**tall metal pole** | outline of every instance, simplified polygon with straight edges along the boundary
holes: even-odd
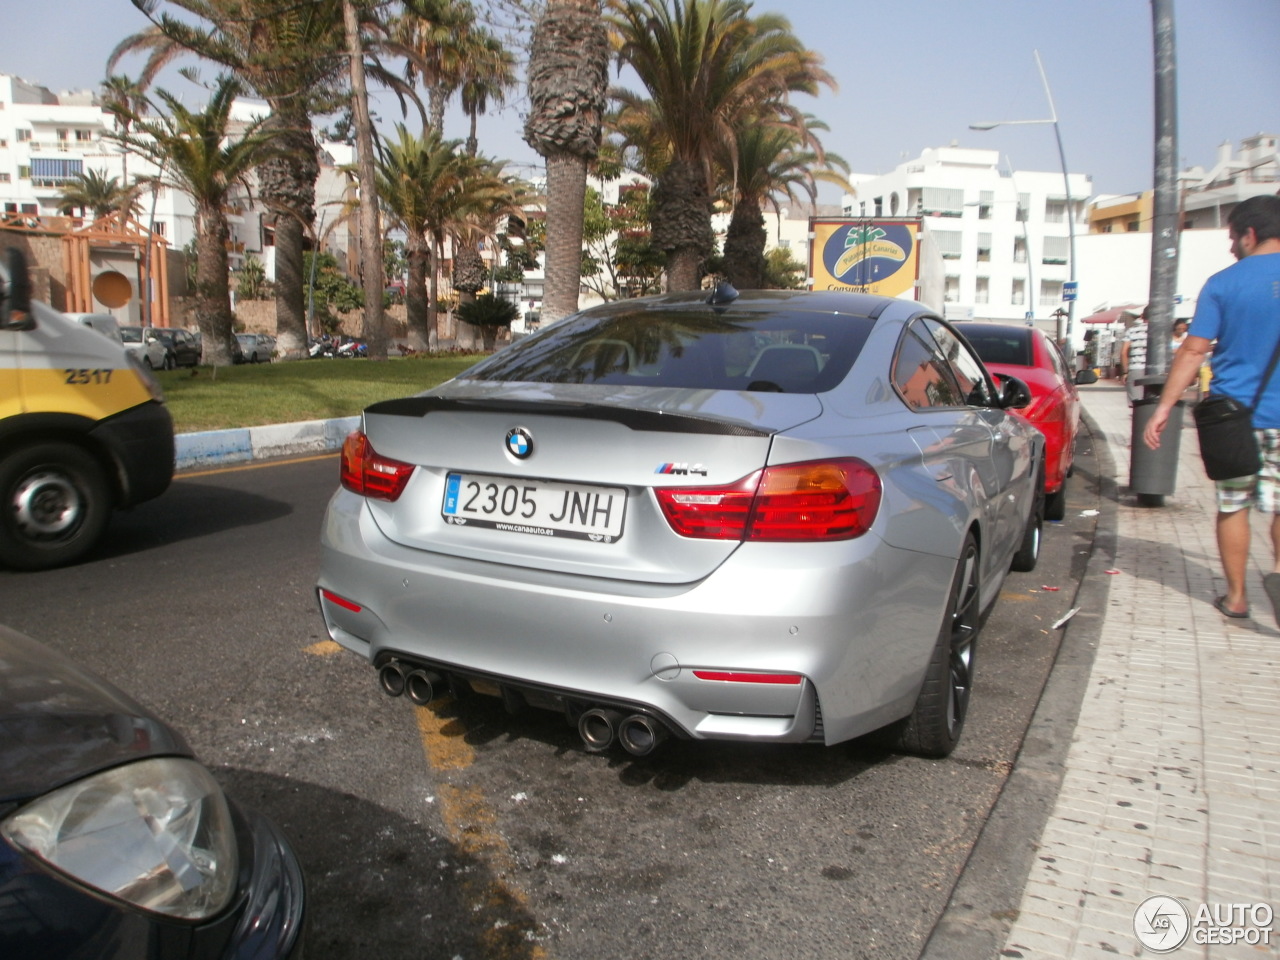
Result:
[[[1068,170],[1058,119],[1050,87],[1038,51],[1034,50],[1034,54],[1050,108],[1051,119],[1056,141],[1064,183],[1066,214],[1068,228],[1069,250],[1069,278],[1075,290],[1076,270],[1076,253],[1074,219],[1075,213],[1072,201]],[[1074,300],[1066,300],[1067,314],[1065,337],[1068,355],[1073,356],[1074,352],[1071,342],[1074,324]]]
[[[1151,0],[1153,25],[1155,72],[1154,110],[1155,122],[1154,183],[1154,208],[1148,317],[1148,337],[1145,374],[1162,375],[1168,371],[1171,357],[1170,341],[1178,272],[1180,225],[1178,221],[1177,170],[1177,98],[1173,0]]]

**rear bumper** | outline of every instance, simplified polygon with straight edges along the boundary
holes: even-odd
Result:
[[[332,500],[322,532],[320,588],[342,597],[348,605],[319,598],[330,637],[377,665],[391,657],[535,694],[534,705],[607,705],[654,714],[687,738],[799,742],[811,739],[821,715],[820,739],[829,744],[860,735],[903,716],[912,708],[940,624],[955,561],[894,548],[871,536],[834,544],[745,544],[709,576],[693,583],[670,585],[576,576],[447,556],[400,546],[384,538],[359,498],[341,490]],[[800,683],[761,683],[701,679],[694,671],[795,674]]]

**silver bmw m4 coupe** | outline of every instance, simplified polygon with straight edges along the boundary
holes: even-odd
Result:
[[[960,738],[973,684],[978,628],[1010,568],[1031,569],[1038,557],[1043,509],[1043,436],[1010,410],[1030,402],[1026,385],[1012,376],[996,384],[961,335],[917,303],[849,293],[735,291],[725,285],[714,291],[617,302],[581,312],[514,344],[425,394],[372,405],[342,450],[341,483],[323,521],[319,603],[330,637],[370,661],[385,692],[425,704],[438,695],[481,693],[565,713],[590,751],[618,745],[635,756],[647,754],[666,737],[832,744],[884,728],[902,750],[933,756],[948,755]]]

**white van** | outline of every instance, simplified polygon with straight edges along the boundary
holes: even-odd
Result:
[[[123,345],[31,298],[26,262],[19,251],[9,248],[0,259],[0,564],[31,571],[56,566],[79,558],[101,538],[113,508],[128,507],[160,495],[170,484],[174,469],[173,422],[156,379],[128,354]]]
[[[72,320],[97,331],[118,343],[123,343],[118,322],[113,315],[101,313],[66,313],[65,316]]]

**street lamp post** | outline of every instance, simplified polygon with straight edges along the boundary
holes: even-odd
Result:
[[[1037,49],[1034,54],[1050,109],[1050,117],[1045,119],[985,122],[970,124],[970,129],[978,131],[987,131],[999,126],[1052,124],[1054,130],[1064,183],[1069,245],[1069,278],[1074,290],[1076,277],[1076,262],[1074,214],[1067,164],[1056,111],[1049,84]],[[1067,300],[1067,311],[1065,337],[1069,352],[1073,333],[1074,319],[1074,300]]]

